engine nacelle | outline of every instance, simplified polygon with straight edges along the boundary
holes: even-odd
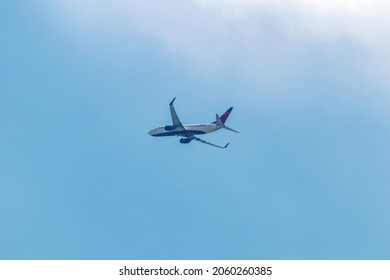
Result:
[[[181,138],[180,141],[181,144],[187,144],[191,142],[192,140],[188,138]]]
[[[168,125],[163,128],[167,131],[171,131],[175,129],[177,127]]]

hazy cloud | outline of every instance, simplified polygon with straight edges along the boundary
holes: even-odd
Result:
[[[305,40],[308,35],[317,39],[331,41],[347,36],[361,43],[378,47],[389,44],[390,19],[388,15],[390,11],[390,2],[383,0],[318,0],[314,1],[302,0],[289,1],[277,0],[200,0],[183,1],[173,0],[166,1],[136,0],[132,1],[120,0],[70,0],[62,1],[58,0],[51,2],[63,16],[75,26],[82,28],[90,28],[108,25],[114,28],[135,28],[156,38],[169,47],[195,52],[194,49],[201,48],[205,46],[212,49],[236,39],[246,40],[253,44],[257,44],[260,36],[265,32],[269,32],[270,25],[279,31],[279,36],[295,40]],[[235,34],[239,38],[232,38]]]
[[[253,71],[265,71],[263,67],[267,67],[267,71],[281,73],[292,58],[305,55],[307,49],[316,48],[323,44],[333,46],[348,43],[359,49],[358,59],[354,63],[363,69],[367,67],[374,69],[371,76],[380,77],[381,73],[389,71],[388,63],[390,59],[387,50],[390,46],[390,2],[383,0],[311,0],[191,0],[187,1],[173,0],[164,1],[142,0],[48,0],[57,13],[57,19],[71,27],[74,32],[87,33],[98,36],[111,35],[116,33],[137,32],[147,37],[174,55],[183,57],[199,65],[204,66],[210,71],[214,69],[236,68],[250,76]],[[387,83],[382,78],[380,82]]]

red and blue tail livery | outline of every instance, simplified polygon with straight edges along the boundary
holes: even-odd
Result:
[[[230,107],[220,118],[223,124],[225,123],[230,114],[233,109],[233,107]]]
[[[221,146],[208,142],[197,137],[194,135],[205,134],[210,133],[218,130],[222,128],[238,133],[239,132],[224,125],[231,112],[234,107],[230,107],[220,118],[217,114],[216,117],[216,121],[211,123],[205,124],[182,124],[176,112],[173,104],[176,98],[174,98],[170,103],[170,109],[172,121],[172,125],[167,125],[153,129],[148,133],[152,136],[178,136],[182,137],[179,142],[183,144],[188,144],[193,140],[216,147],[221,148],[226,148],[229,144],[228,142],[225,146]]]

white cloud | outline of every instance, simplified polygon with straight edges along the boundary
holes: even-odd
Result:
[[[172,51],[183,53],[200,59],[204,56],[215,56],[222,55],[226,52],[246,52],[260,49],[276,38],[278,43],[303,44],[309,41],[318,41],[331,42],[347,38],[370,48],[381,49],[387,49],[390,44],[390,2],[383,0],[252,0],[191,0],[187,1],[173,0],[166,1],[138,0],[129,1],[123,0],[57,0],[52,2],[64,19],[77,29],[91,32],[104,29],[122,30],[131,29],[146,34],[159,42]]]
[[[390,2],[386,0],[189,0],[185,1],[179,0],[156,1],[152,0],[42,0],[51,2],[64,22],[73,27],[73,31],[101,36],[115,33],[126,34],[127,30],[140,33],[175,55],[186,58],[196,64],[205,66],[209,69],[221,69],[233,66],[248,73],[265,71],[262,65],[267,65],[267,71],[281,72],[287,59],[294,59],[295,55],[300,55],[312,46],[333,45],[347,42],[362,49],[369,59],[361,62],[361,67],[368,65],[377,68],[379,72],[388,71],[390,58],[387,51],[390,46]]]

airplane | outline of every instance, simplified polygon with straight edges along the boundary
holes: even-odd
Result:
[[[220,118],[216,113],[216,121],[211,123],[205,124],[182,124],[176,112],[173,104],[176,98],[176,97],[169,103],[172,121],[172,125],[167,125],[164,127],[158,127],[153,129],[149,131],[149,135],[157,137],[168,136],[178,136],[183,137],[179,140],[181,144],[187,144],[194,140],[198,141],[205,144],[220,148],[227,148],[229,144],[228,142],[225,146],[221,146],[208,142],[197,137],[194,135],[205,134],[210,133],[218,130],[222,128],[238,133],[239,132],[224,125],[231,112],[234,107],[230,107]]]

